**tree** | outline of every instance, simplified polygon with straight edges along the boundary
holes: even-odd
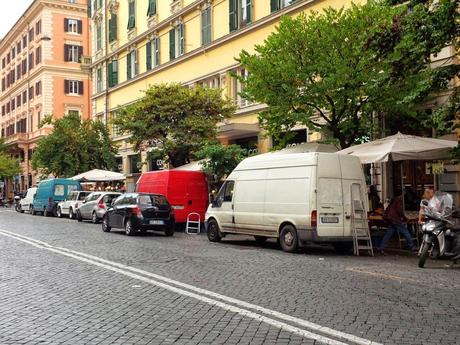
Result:
[[[116,157],[117,149],[111,140],[109,133],[103,122],[87,120],[81,121],[79,115],[69,114],[60,119],[53,120],[51,117],[47,117],[40,125],[52,124],[54,128],[51,134],[39,140],[37,147],[34,151],[32,159],[32,165],[34,169],[38,170],[45,175],[52,175],[62,177],[70,177],[85,171],[97,168],[102,169],[113,169],[116,164]]]
[[[208,176],[208,180],[212,188],[218,188],[225,177],[229,175],[243,159],[247,157],[247,151],[239,146],[234,144],[226,146],[216,143],[215,144],[205,145],[203,148],[196,152],[196,158],[203,159],[202,165],[202,169]]]
[[[8,152],[8,148],[3,139],[0,137],[0,180],[5,179],[11,178],[15,175],[19,174],[21,172],[21,168],[18,160],[11,158]]]
[[[283,145],[289,137],[285,134],[297,124],[306,124],[309,128],[331,135],[344,149],[361,138],[369,135],[375,125],[375,115],[382,114],[404,117],[414,116],[416,106],[434,90],[445,88],[451,76],[443,69],[431,69],[429,63],[431,54],[439,51],[452,37],[452,32],[447,29],[452,24],[446,20],[440,25],[433,23],[433,17],[416,8],[409,12],[406,5],[394,7],[371,0],[363,6],[352,4],[349,9],[326,8],[322,13],[301,14],[296,17],[283,17],[278,28],[261,45],[257,45],[254,55],[242,50],[238,59],[249,72],[249,77],[239,79],[244,83],[243,96],[268,105],[268,109],[259,115],[261,125]],[[433,43],[421,38],[421,32],[431,32]],[[416,29],[419,24],[430,26],[425,30]],[[453,15],[450,6],[447,18]]]
[[[229,100],[222,98],[221,90],[198,87],[194,88],[187,88],[177,84],[161,84],[152,86],[145,91],[145,96],[137,102],[122,109],[120,113],[113,122],[121,131],[130,134],[129,141],[133,144],[135,149],[138,150],[154,148],[151,154],[160,157],[165,157],[173,167],[179,166],[189,162],[194,152],[201,148],[205,143],[215,140],[217,133],[217,123],[231,116],[235,110],[234,104]]]

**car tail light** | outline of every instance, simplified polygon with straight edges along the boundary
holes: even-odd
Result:
[[[316,210],[312,210],[311,215],[311,227],[317,227],[317,212]]]
[[[103,200],[101,199],[98,204],[98,207],[102,209],[105,209],[106,207],[106,206]]]
[[[142,213],[141,209],[137,206],[135,207],[133,207],[132,210],[132,214],[135,215],[142,215]]]
[[[48,205],[51,207],[53,204],[53,199],[54,198],[50,197],[48,199]]]

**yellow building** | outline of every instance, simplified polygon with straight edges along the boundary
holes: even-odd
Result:
[[[93,80],[92,109],[94,118],[107,121],[116,114],[117,109],[142,97],[143,91],[153,84],[165,82],[177,82],[191,86],[198,84],[221,88],[225,96],[233,98],[238,107],[235,117],[219,127],[219,138],[224,143],[236,143],[250,150],[265,152],[271,147],[271,140],[263,135],[259,128],[257,115],[265,106],[251,103],[239,96],[241,85],[230,73],[246,74],[235,59],[242,49],[252,52],[255,44],[261,43],[272,32],[283,15],[294,15],[301,11],[318,10],[330,5],[339,7],[352,2],[340,0],[183,0],[93,0],[91,4],[92,32],[92,76]],[[145,162],[145,156],[139,157],[115,130],[113,136],[120,145],[119,168],[131,178],[127,189],[132,188],[136,175],[142,170],[156,169],[157,162]],[[307,128],[299,128],[295,139],[300,142],[308,140]]]

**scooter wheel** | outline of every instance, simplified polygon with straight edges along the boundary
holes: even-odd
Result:
[[[422,245],[422,249],[421,249],[418,263],[418,267],[423,268],[424,268],[424,266],[429,254],[430,246],[428,243],[424,242]]]

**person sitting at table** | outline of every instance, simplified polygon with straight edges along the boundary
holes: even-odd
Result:
[[[370,211],[374,211],[375,209],[382,208],[383,205],[382,204],[379,196],[375,186],[374,185],[370,185],[369,188],[368,196],[369,202],[369,209]]]
[[[412,251],[417,251],[417,248],[406,226],[407,220],[403,209],[402,192],[401,190],[398,190],[395,197],[393,197],[384,214],[384,218],[388,223],[388,227],[384,235],[379,247],[377,248],[380,253],[384,255],[384,250],[388,244],[389,241],[395,232],[397,232],[402,235],[405,239],[407,244]]]

